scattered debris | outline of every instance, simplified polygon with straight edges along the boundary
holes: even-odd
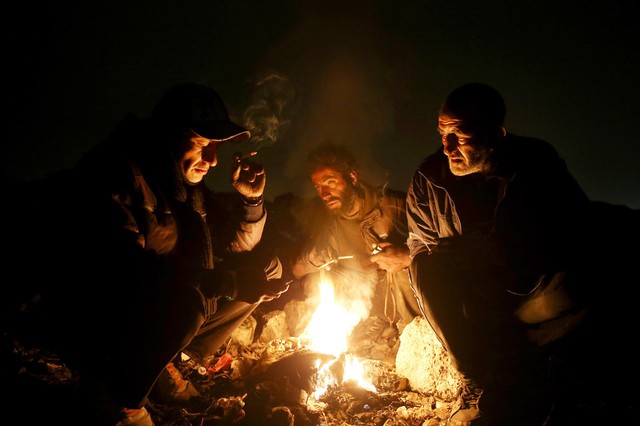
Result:
[[[254,343],[246,347],[231,343],[208,361],[206,365],[200,365],[185,356],[175,365],[180,371],[198,390],[201,396],[192,399],[187,407],[162,404],[150,399],[148,408],[157,426],[197,425],[204,426],[237,425],[295,426],[404,425],[444,425],[450,409],[451,402],[411,390],[406,379],[398,374],[393,366],[382,360],[363,360],[364,367],[373,378],[377,393],[365,390],[350,382],[333,384],[317,401],[312,395],[316,381],[317,365],[333,361],[335,357],[306,349],[295,337],[263,343]],[[67,368],[63,361],[55,355],[36,348],[26,348],[13,341],[12,355],[14,366],[19,369],[19,374],[31,379],[32,385],[38,382],[49,384],[52,393],[61,388],[71,389],[78,386],[78,375]]]

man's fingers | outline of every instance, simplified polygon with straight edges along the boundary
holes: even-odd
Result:
[[[241,169],[240,164],[236,161],[233,162],[232,171],[232,182],[238,182],[240,178]]]

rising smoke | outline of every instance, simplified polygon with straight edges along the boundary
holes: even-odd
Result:
[[[265,147],[272,147],[275,142],[285,137],[290,127],[291,122],[287,115],[287,107],[293,100],[295,92],[288,78],[275,72],[271,72],[255,84],[250,105],[246,110],[243,116],[244,125],[251,131],[251,142],[255,152]]]

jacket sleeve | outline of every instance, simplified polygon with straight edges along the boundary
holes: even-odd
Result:
[[[460,221],[451,198],[445,189],[436,185],[429,180],[419,168],[411,180],[407,194],[407,223],[409,230],[409,235],[407,239],[407,245],[412,258],[419,253],[428,252],[437,244],[439,238],[459,235],[461,230]]]
[[[333,234],[334,230],[333,227],[329,227],[324,234],[319,234],[309,239],[298,254],[292,265],[292,272],[295,278],[299,279],[308,274],[319,272],[319,266],[331,260],[337,254],[337,244]]]
[[[261,241],[267,218],[267,212],[263,202],[256,206],[246,204],[237,193],[231,194],[210,194],[207,209],[207,222],[212,233],[214,255],[222,257],[230,253],[241,253],[253,250]]]
[[[241,207],[242,214],[236,226],[229,245],[228,250],[235,253],[253,250],[261,240],[266,222],[267,216],[267,212],[262,202],[259,206],[253,206],[245,205]]]

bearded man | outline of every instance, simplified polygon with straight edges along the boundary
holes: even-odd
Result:
[[[398,334],[419,312],[416,299],[409,285],[408,268],[410,261],[406,240],[408,235],[405,203],[406,193],[384,187],[375,187],[360,179],[358,167],[353,155],[345,146],[332,143],[326,143],[317,147],[308,156],[307,173],[317,195],[315,202],[321,202],[323,206],[319,210],[325,213],[323,220],[314,224],[315,232],[293,266],[293,275],[299,279],[310,274],[317,276],[319,271],[328,269],[336,289],[336,299],[352,304],[365,300],[363,319],[368,335],[374,338],[390,328]]]

